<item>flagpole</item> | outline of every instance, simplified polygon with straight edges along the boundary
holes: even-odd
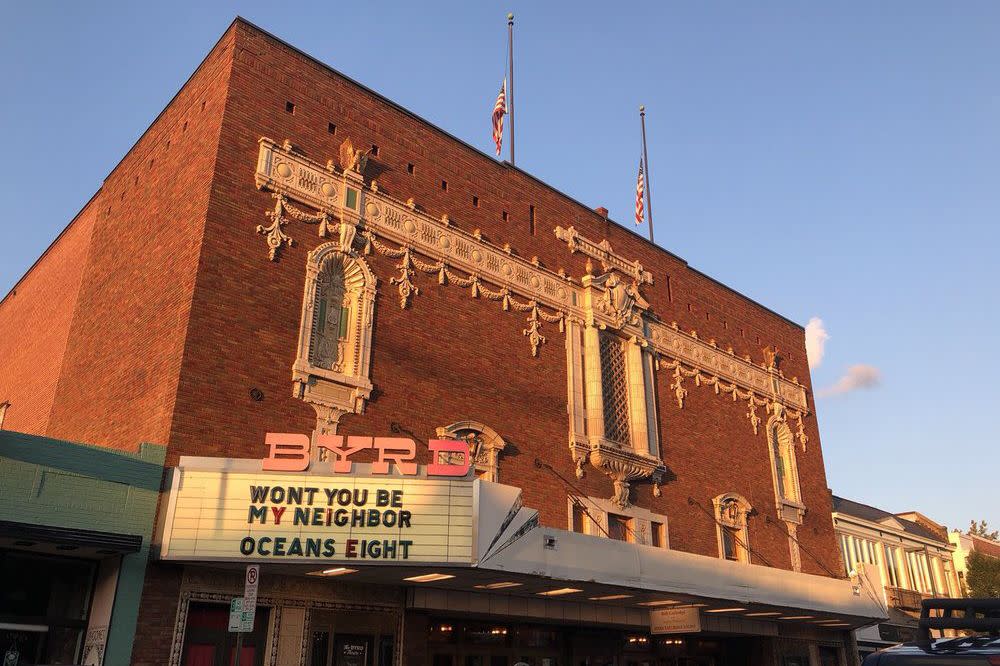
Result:
[[[508,93],[508,106],[510,137],[510,161],[511,165],[515,165],[514,126],[514,73],[513,50],[513,21],[514,17],[513,13],[508,13],[507,17],[508,21],[508,39],[509,47],[508,58],[510,83]]]
[[[646,136],[645,125],[645,108],[643,104],[639,107],[642,132],[643,157],[645,176],[646,208],[649,236],[649,241],[654,242],[653,221],[651,207],[651,189],[650,182],[651,180],[648,160]]]

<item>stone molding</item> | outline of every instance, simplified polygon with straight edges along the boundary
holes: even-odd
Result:
[[[720,557],[725,557],[723,541],[723,530],[727,528],[738,531],[738,536],[739,561],[750,562],[750,554],[747,518],[753,509],[748,500],[740,494],[731,492],[716,496],[712,501],[715,520],[717,524],[717,538]]]
[[[261,227],[261,233],[280,233],[278,247],[295,242],[283,230],[289,220],[284,216],[317,226],[321,238],[335,225],[342,235],[345,222],[364,238],[367,252],[380,243],[386,255],[400,257],[399,274],[390,284],[397,285],[403,307],[419,288],[412,280],[417,271],[436,275],[438,283],[468,287],[473,297],[483,296],[503,303],[505,309],[530,313],[524,333],[535,355],[545,340],[541,322],[562,323],[569,318],[614,328],[641,339],[659,355],[681,365],[699,385],[705,383],[738,399],[776,400],[804,415],[808,413],[806,388],[795,379],[787,380],[779,371],[719,348],[714,340],[702,341],[696,331],[686,332],[656,320],[651,312],[635,324],[623,321],[619,311],[582,307],[584,287],[574,279],[516,255],[509,245],[501,247],[487,241],[478,231],[469,233],[451,226],[446,214],[439,220],[421,211],[413,201],[401,202],[379,191],[376,180],[364,187],[361,173],[338,170],[331,161],[324,166],[300,154],[287,140],[283,145],[262,137],[254,182],[259,189],[271,191],[278,201],[275,211],[267,211],[275,228]],[[652,275],[638,264],[613,252],[608,243],[590,241],[571,228],[557,227],[556,233],[574,249],[584,252],[634,280],[633,291],[638,296],[638,285],[652,283]],[[289,206],[289,199],[317,210],[312,215]],[[431,259],[430,263],[420,262],[415,253]],[[269,235],[269,255],[275,249]],[[589,287],[604,292],[603,284]],[[514,295],[528,299],[519,304]],[[389,247],[379,238],[399,246]],[[491,291],[485,283],[499,287]]]
[[[353,238],[323,243],[308,255],[297,355],[293,367],[293,395],[311,404],[317,412],[317,432],[321,434],[334,434],[341,417],[348,413],[363,413],[365,404],[373,389],[369,376],[374,310],[376,291],[376,279],[364,260],[356,254],[351,246]],[[342,270],[343,298],[349,313],[347,337],[338,342],[337,361],[330,367],[319,367],[315,352],[317,294],[323,272],[331,273]]]
[[[470,453],[477,472],[481,472],[486,480],[496,483],[500,482],[499,471],[499,462],[500,456],[506,447],[506,442],[494,429],[480,422],[469,420],[464,420],[436,429],[436,433],[439,438],[453,439],[467,442],[470,447]]]
[[[778,517],[789,525],[802,523],[806,512],[806,506],[801,502],[802,497],[796,456],[794,436],[786,421],[785,412],[777,405],[773,405],[773,413],[766,425],[766,438],[768,442],[768,452],[772,474],[775,500]],[[781,490],[776,465],[776,453],[785,466],[783,473],[785,477],[785,489],[787,494]]]
[[[600,261],[605,273],[615,269],[630,277],[639,284],[653,284],[653,278],[652,273],[644,269],[641,263],[636,260],[630,261],[621,255],[614,252],[609,242],[605,239],[600,242],[595,242],[579,234],[573,226],[566,228],[558,225],[554,231],[557,238],[566,242],[571,253],[580,251],[586,255]]]

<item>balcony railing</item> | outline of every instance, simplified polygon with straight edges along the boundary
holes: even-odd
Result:
[[[931,595],[926,595],[916,591],[895,587],[886,586],[886,591],[888,606],[908,610],[920,610],[922,599],[931,597]]]

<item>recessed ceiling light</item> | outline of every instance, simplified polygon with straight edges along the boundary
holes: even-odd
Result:
[[[637,605],[651,607],[670,605],[675,605],[681,602],[674,600],[656,600],[652,601],[641,602]]]
[[[560,588],[537,593],[543,596],[556,596],[575,593],[583,591],[581,589],[575,588],[566,587],[564,588]]]
[[[404,578],[405,581],[421,583],[432,582],[454,578],[454,575],[438,573],[431,573],[427,574]]]
[[[315,576],[336,576],[358,572],[358,570],[345,567],[336,567],[317,571],[309,572],[308,575]]]
[[[730,607],[732,608],[711,609],[704,611],[707,613],[712,613],[735,612],[743,611],[748,610],[744,607]]]
[[[827,623],[820,626],[822,627],[847,627],[851,626],[850,623],[844,622],[839,622],[835,623]]]
[[[786,620],[796,620],[813,619],[814,616],[808,615],[801,615],[797,616],[783,616],[779,619]]]
[[[498,582],[486,584],[475,585],[474,587],[478,589],[486,589],[491,590],[508,588],[522,586],[523,583],[508,581],[503,582]]]
[[[755,612],[753,613],[747,613],[745,617],[768,617],[779,616],[782,614],[779,612]]]
[[[589,600],[596,601],[606,601],[623,599],[630,598],[634,595],[628,594],[611,594],[613,595],[608,595],[592,597],[589,597]]]

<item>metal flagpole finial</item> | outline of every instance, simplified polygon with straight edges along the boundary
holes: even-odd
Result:
[[[509,23],[513,23],[514,15],[513,13],[509,13],[508,12],[507,17]]]
[[[645,106],[641,104],[639,108],[640,114],[644,114],[645,110]]]

